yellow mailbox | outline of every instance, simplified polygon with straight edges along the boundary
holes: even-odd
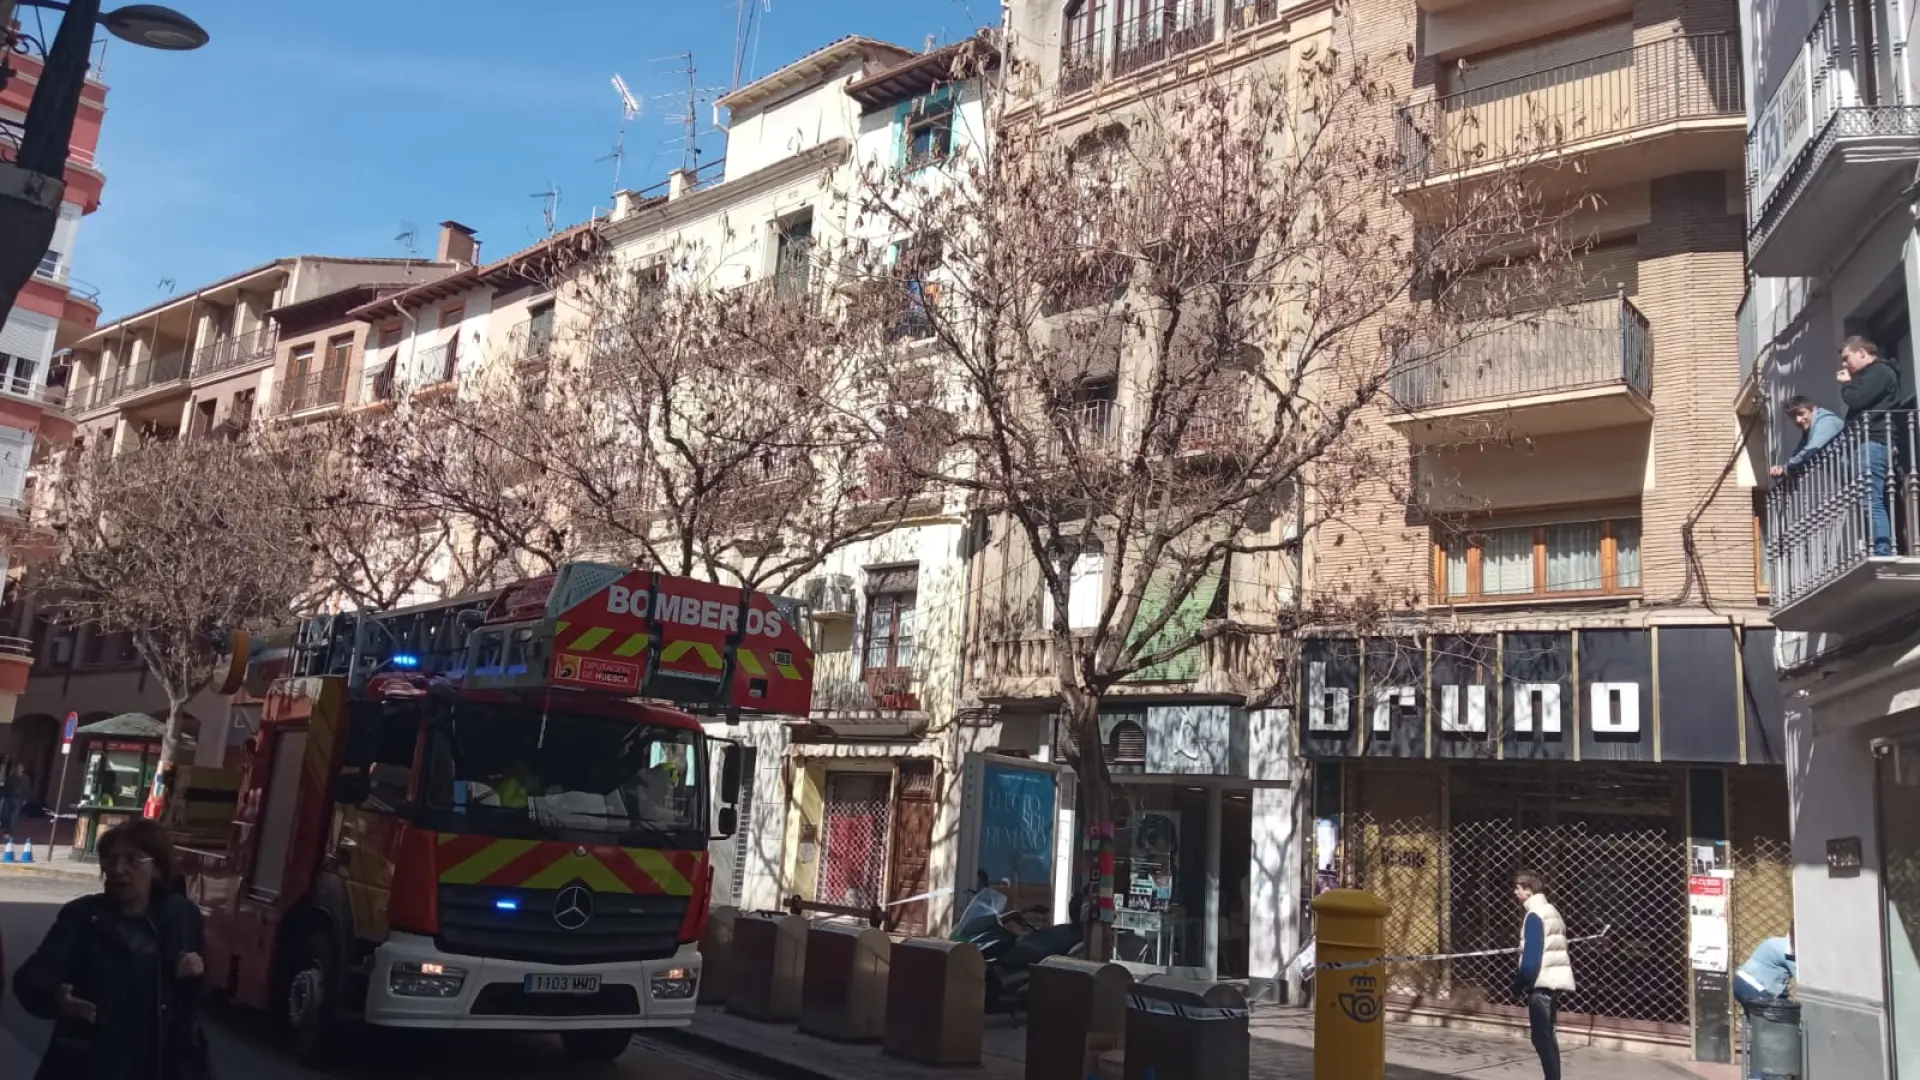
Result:
[[[1383,1021],[1384,965],[1377,963],[1315,972],[1314,1080],[1385,1080],[1385,1035]],[[1390,909],[1382,900],[1362,890],[1338,889],[1321,894],[1310,904],[1316,918],[1315,963],[1337,965],[1375,960],[1384,952],[1384,921]]]

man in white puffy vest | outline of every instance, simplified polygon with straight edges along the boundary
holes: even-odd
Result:
[[[1565,926],[1561,916],[1544,894],[1540,876],[1532,870],[1521,870],[1514,876],[1514,895],[1524,908],[1520,955],[1514,990],[1526,999],[1532,1042],[1541,1061],[1544,1080],[1561,1080],[1560,1056],[1555,1030],[1560,997],[1576,989]]]

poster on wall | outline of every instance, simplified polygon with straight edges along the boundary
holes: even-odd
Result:
[[[989,762],[983,767],[978,838],[977,872],[983,873],[991,884],[1005,892],[1010,908],[1024,910],[1037,907],[1050,912],[1053,908],[1056,783],[1053,772]]]
[[[1726,877],[1697,873],[1690,876],[1688,890],[1690,966],[1696,971],[1722,973],[1729,972],[1730,946],[1728,911],[1728,889],[1730,882]]]

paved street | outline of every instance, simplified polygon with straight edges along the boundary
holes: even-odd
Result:
[[[762,1080],[761,1074],[711,1062],[683,1049],[650,1041],[639,1043],[614,1066],[568,1070],[556,1042],[542,1038],[465,1036],[451,1042],[388,1032],[365,1033],[360,1063],[325,1074],[348,1080],[455,1077],[465,1080],[490,1077],[571,1076],[615,1080]],[[10,997],[11,973],[40,940],[60,905],[94,887],[89,877],[0,869],[0,940],[4,940],[10,994],[0,1013],[0,1078],[27,1080],[48,1036],[49,1025],[26,1015]],[[320,1080],[323,1074],[297,1066],[275,1048],[271,1028],[261,1019],[232,1010],[216,1009],[210,1017],[210,1029],[220,1075],[255,1080]]]

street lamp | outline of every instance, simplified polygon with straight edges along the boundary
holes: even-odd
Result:
[[[206,44],[210,36],[189,17],[161,5],[133,4],[101,15],[100,0],[0,0],[0,37],[9,40],[15,5],[56,10],[64,13],[52,43],[45,49],[43,69],[26,116],[14,161],[0,161],[0,325],[49,247],[64,194],[64,176],[72,130],[84,87],[95,26],[134,44],[169,51],[191,50]]]

